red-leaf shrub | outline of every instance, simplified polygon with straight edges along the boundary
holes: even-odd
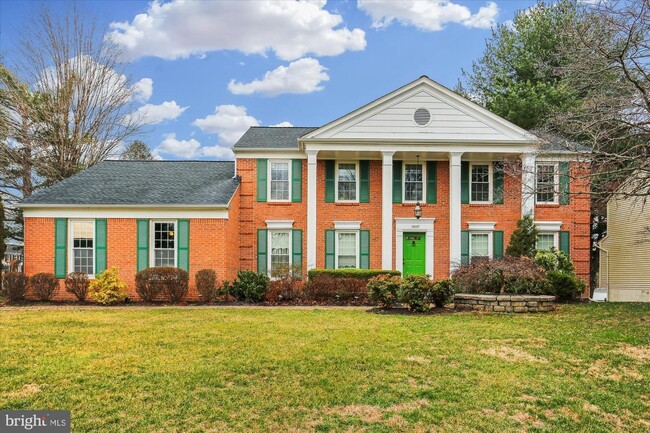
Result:
[[[293,303],[299,301],[303,295],[303,283],[301,279],[300,271],[299,267],[283,266],[272,272],[272,278],[269,282],[268,289],[264,297],[264,301],[268,304],[276,304]]]
[[[29,284],[34,294],[39,300],[44,301],[50,300],[58,289],[58,280],[52,273],[38,273],[29,278]]]
[[[12,302],[24,299],[28,280],[27,276],[21,272],[5,272],[3,275],[3,288],[2,292],[3,296],[7,298],[8,301]]]
[[[89,282],[87,274],[80,272],[73,272],[67,275],[65,282],[65,287],[67,292],[72,294],[76,296],[79,301],[85,301],[88,292]]]
[[[212,269],[202,269],[197,272],[195,276],[195,281],[197,290],[202,301],[209,303],[213,301],[217,296],[219,294],[217,276],[216,271]]]
[[[526,257],[515,258],[506,256],[502,259],[492,259],[472,260],[470,264],[463,266],[455,272],[452,277],[460,292],[467,293],[497,293],[520,294],[546,294],[549,290],[544,269],[535,263],[533,259]]]
[[[148,302],[155,300],[158,295],[164,295],[171,303],[177,303],[181,301],[187,293],[188,289],[189,276],[187,271],[178,268],[170,267],[157,267],[145,269],[136,274],[136,290],[142,299]]]

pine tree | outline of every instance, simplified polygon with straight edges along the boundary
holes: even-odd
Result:
[[[143,142],[138,140],[134,140],[127,148],[122,154],[121,157],[122,160],[154,160],[153,156],[148,146]]]
[[[517,228],[513,233],[510,239],[510,242],[506,250],[506,254],[513,257],[519,257],[524,256],[533,258],[536,251],[536,244],[538,233],[531,215],[526,215],[517,222]]]

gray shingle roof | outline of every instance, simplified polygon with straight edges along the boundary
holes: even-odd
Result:
[[[239,184],[239,179],[234,179],[234,162],[230,161],[111,161],[102,162],[76,175],[37,192],[21,202],[27,205],[47,204],[76,205],[208,205],[227,205]]]
[[[315,127],[250,127],[233,147],[235,150],[240,149],[298,149],[298,138],[316,129]]]

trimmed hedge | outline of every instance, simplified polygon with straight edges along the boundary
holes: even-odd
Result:
[[[184,298],[188,290],[189,277],[188,272],[182,269],[171,267],[154,267],[142,270],[136,274],[136,291],[144,301],[151,302],[161,295],[165,296],[171,303],[178,303]]]
[[[48,273],[38,273],[29,278],[29,285],[32,289],[34,296],[41,301],[49,301],[58,290],[59,283],[54,274]]]
[[[379,276],[400,276],[400,271],[384,270],[336,269],[338,270],[326,269],[313,269],[308,272],[309,280],[304,290],[304,294],[307,301],[325,304],[348,305],[364,305],[370,303],[367,287],[368,281],[372,278]]]
[[[369,279],[376,276],[382,275],[397,276],[402,276],[399,271],[388,270],[344,269],[311,269],[308,273],[309,279],[325,275],[337,278],[344,278]]]
[[[2,295],[6,297],[9,302],[19,301],[24,299],[28,282],[28,277],[23,272],[4,272],[2,276],[3,280],[2,291]]]

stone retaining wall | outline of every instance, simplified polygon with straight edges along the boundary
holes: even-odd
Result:
[[[555,297],[544,295],[513,295],[475,294],[461,294],[454,295],[454,308],[460,310],[469,310],[495,312],[512,312],[517,313],[540,312],[551,311],[555,309]]]

